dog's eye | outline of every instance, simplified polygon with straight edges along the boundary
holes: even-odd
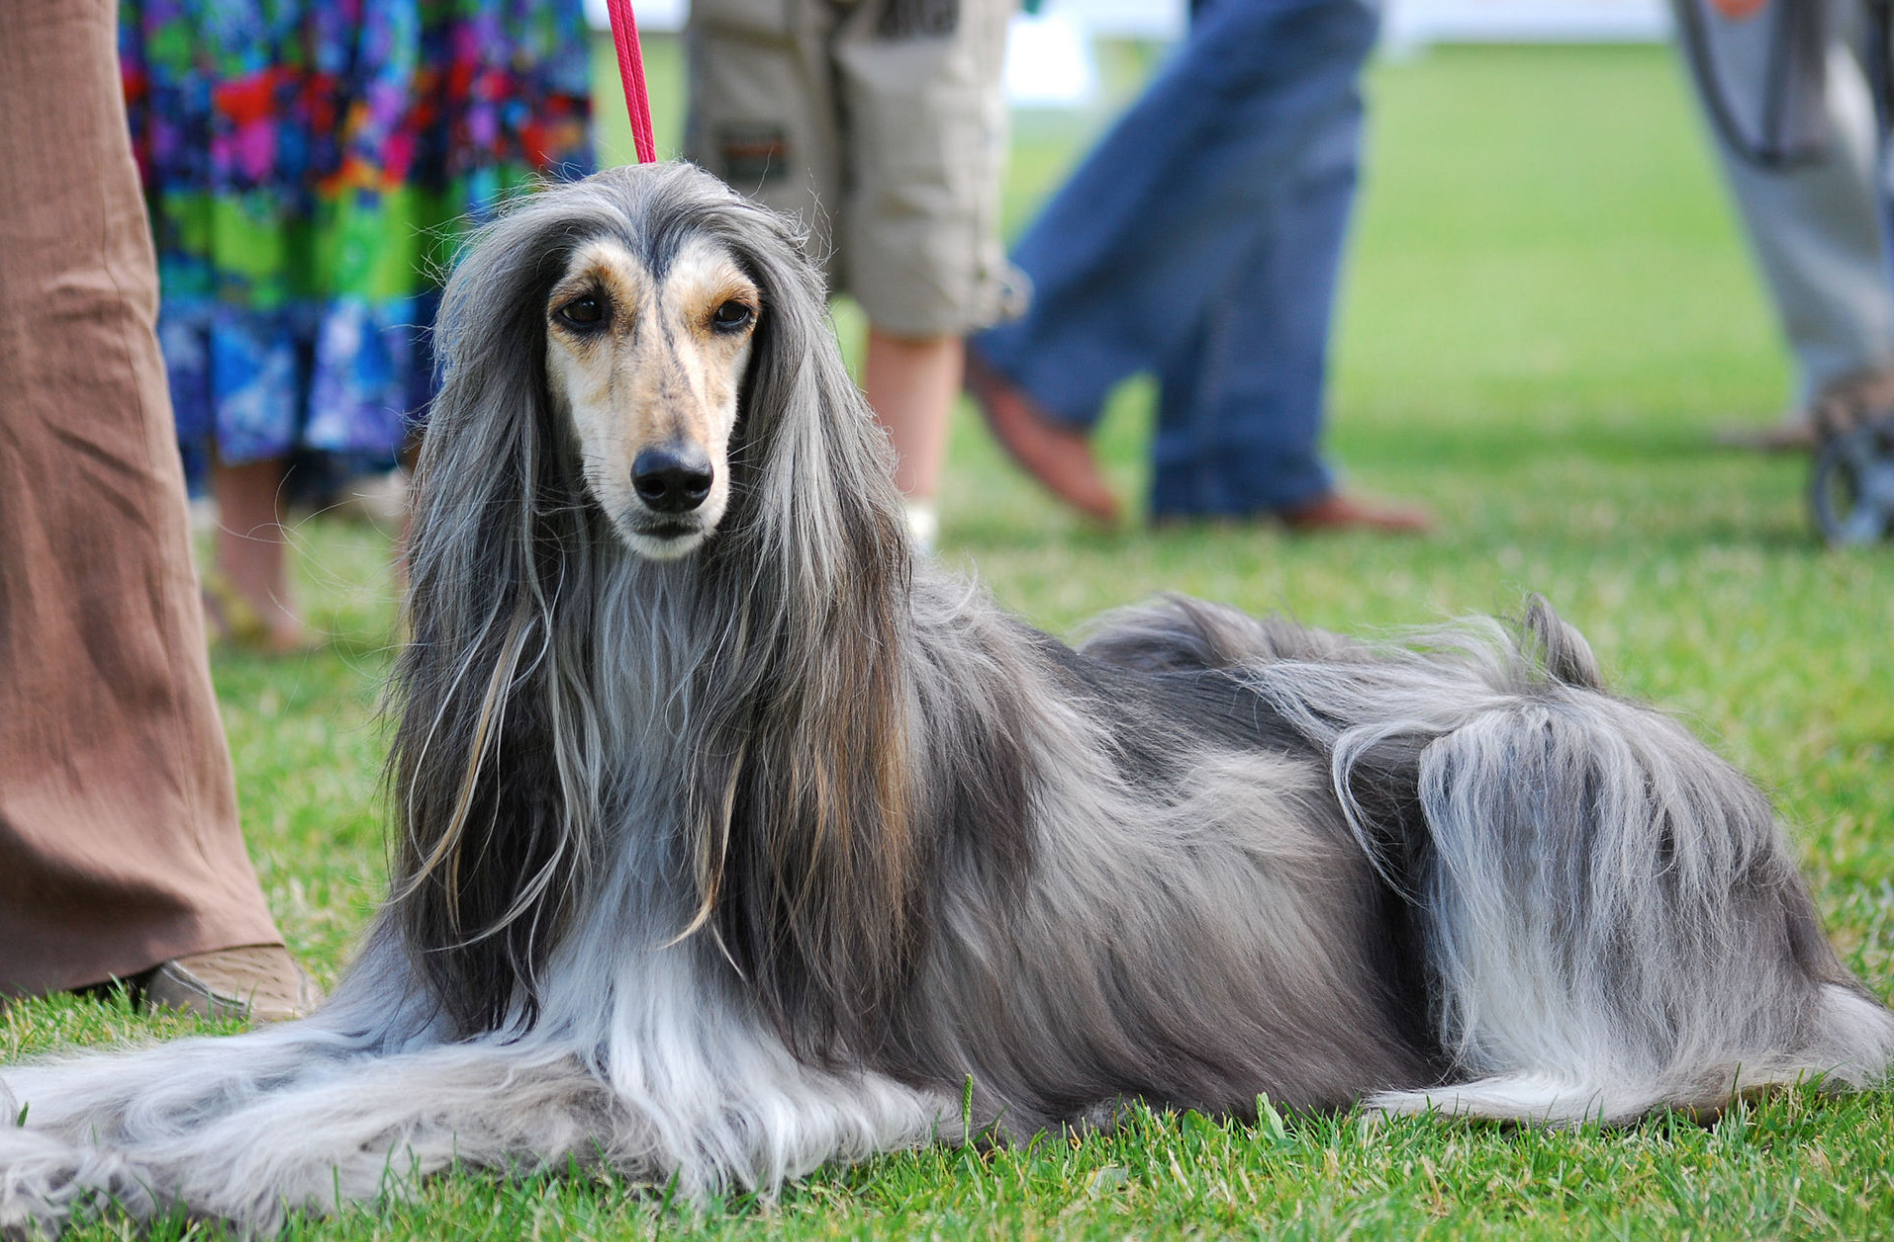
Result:
[[[733,299],[725,302],[717,308],[712,317],[714,326],[719,330],[727,332],[737,331],[748,325],[754,317],[754,311],[749,305]]]
[[[604,309],[600,300],[594,296],[588,295],[573,300],[561,307],[557,313],[562,320],[571,325],[579,327],[589,327],[597,325],[604,317]]]

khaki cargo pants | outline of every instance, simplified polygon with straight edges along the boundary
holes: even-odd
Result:
[[[1000,84],[1010,0],[693,0],[689,32],[691,99],[686,145],[688,156],[748,196],[801,219],[810,232],[810,252],[825,261],[832,289],[856,296],[877,330],[912,338],[965,334],[1008,316],[1020,280],[1007,264],[999,235],[999,192],[1006,153],[1006,109]]]

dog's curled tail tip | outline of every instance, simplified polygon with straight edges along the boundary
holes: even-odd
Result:
[[[1520,625],[1525,642],[1548,677],[1562,684],[1596,690],[1605,690],[1604,680],[1596,658],[1588,642],[1577,629],[1562,619],[1545,597],[1535,592],[1527,595]]]

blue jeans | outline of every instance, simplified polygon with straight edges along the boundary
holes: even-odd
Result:
[[[1380,10],[1373,0],[1200,0],[1183,47],[1041,213],[1012,256],[1034,283],[1029,314],[972,338],[973,350],[1060,421],[1082,430],[1096,424],[1111,388],[1136,371],[1155,371],[1161,386],[1151,503],[1153,516],[1244,515],[1296,506],[1333,490],[1334,482],[1319,453],[1331,308],[1358,172],[1363,108],[1357,79],[1375,41]]]

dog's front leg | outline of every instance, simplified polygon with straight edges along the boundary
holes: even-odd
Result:
[[[250,1077],[237,1100],[214,1098],[233,1083],[227,1074],[199,1093],[197,1108],[132,1105],[97,1137],[48,1131],[29,1125],[0,1131],[0,1228],[18,1228],[30,1221],[52,1230],[85,1203],[114,1202],[137,1217],[173,1209],[235,1222],[245,1230],[274,1231],[288,1209],[324,1211],[410,1192],[423,1177],[455,1165],[530,1170],[573,1159],[636,1171],[649,1162],[649,1128],[621,1106],[606,1084],[571,1057],[497,1042],[447,1045],[338,1059],[275,1082],[266,1074]],[[228,1058],[243,1060],[253,1052],[240,1039],[200,1042]],[[61,1067],[101,1073],[136,1058],[96,1058],[88,1064]]]

